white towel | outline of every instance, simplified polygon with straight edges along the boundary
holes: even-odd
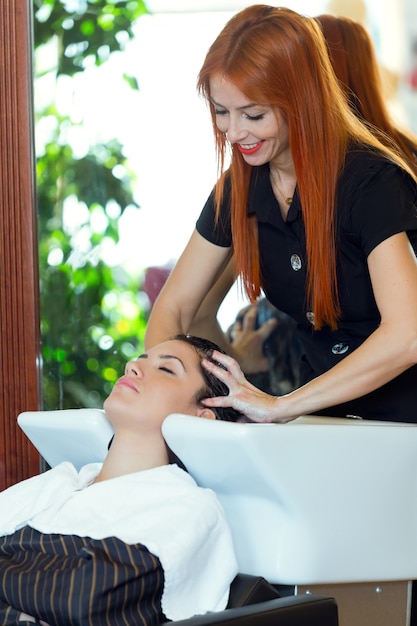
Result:
[[[129,544],[141,543],[160,559],[164,571],[165,581],[162,603],[163,613],[171,620],[184,619],[193,615],[224,609],[227,603],[230,584],[238,570],[230,531],[223,511],[213,491],[198,487],[191,477],[175,465],[164,466],[89,485],[101,469],[101,464],[85,465],[78,474],[71,463],[62,463],[51,470],[14,486],[0,494],[0,535],[10,534],[27,524],[43,533],[73,534],[98,539],[114,536]]]

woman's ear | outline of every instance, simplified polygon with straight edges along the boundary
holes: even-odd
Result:
[[[216,418],[215,412],[211,409],[207,407],[204,407],[197,410],[197,416],[200,417],[207,419],[211,419],[215,420]]]

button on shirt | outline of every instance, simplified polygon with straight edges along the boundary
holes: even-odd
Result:
[[[413,180],[395,165],[384,158],[363,150],[353,150],[347,154],[346,164],[339,181],[336,208],[337,268],[338,287],[342,316],[337,330],[333,331],[327,327],[315,332],[312,322],[314,314],[305,299],[307,270],[305,233],[300,200],[297,189],[284,222],[270,183],[268,165],[253,168],[249,193],[248,215],[256,215],[257,219],[263,291],[272,304],[295,319],[305,352],[302,369],[305,382],[326,371],[355,350],[380,324],[380,316],[374,297],[366,260],[368,255],[379,243],[396,233],[406,231],[415,251],[417,250],[417,227],[416,186]],[[380,404],[375,391],[369,401],[359,401],[360,407],[369,419],[402,419],[412,421],[398,407],[399,403],[409,407],[414,402],[413,415],[417,422],[417,383],[417,368],[413,368],[401,376],[406,380],[401,387],[401,398],[394,391],[396,384],[390,384],[386,394],[382,392]],[[197,231],[212,243],[228,247],[232,245],[229,209],[229,194],[226,190],[218,224],[214,227],[214,202],[211,194],[197,222]],[[357,406],[352,406],[340,408],[340,414],[362,415]],[[338,414],[332,406],[334,416]]]

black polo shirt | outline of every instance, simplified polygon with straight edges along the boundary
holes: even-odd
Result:
[[[253,168],[249,194],[248,213],[257,216],[263,291],[272,304],[295,319],[304,350],[302,369],[303,382],[310,380],[331,368],[353,351],[376,329],[381,320],[374,297],[367,264],[367,256],[382,241],[399,232],[406,231],[415,251],[417,251],[417,192],[415,182],[398,167],[383,157],[360,149],[349,152],[338,184],[336,214],[337,270],[339,296],[342,315],[336,332],[327,327],[315,332],[312,325],[313,313],[306,304],[306,253],[304,223],[297,190],[284,222],[270,183],[268,165]],[[379,419],[417,422],[417,367],[413,367],[390,383],[370,394],[352,402],[325,410],[319,413],[339,416],[357,415],[367,419]],[[232,245],[230,222],[229,195],[226,191],[219,221],[215,227],[213,192],[210,196],[197,222],[197,230],[205,238],[215,244],[228,247]]]

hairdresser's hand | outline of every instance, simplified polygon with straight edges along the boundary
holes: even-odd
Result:
[[[257,329],[256,328],[257,309],[256,305],[251,305],[242,316],[237,319],[229,328],[227,333],[230,338],[231,345],[242,370],[246,374],[254,374],[267,371],[269,368],[269,362],[263,351],[263,346],[265,341],[270,335],[278,323],[277,318],[272,318],[268,320]]]
[[[271,422],[283,423],[293,420],[293,416],[289,417],[285,412],[286,402],[286,396],[278,397],[272,396],[263,392],[247,381],[239,365],[236,360],[215,350],[212,356],[214,360],[222,364],[226,370],[205,358],[202,362],[204,367],[228,386],[230,395],[204,399],[203,404],[208,407],[232,407],[251,421],[260,423]]]

